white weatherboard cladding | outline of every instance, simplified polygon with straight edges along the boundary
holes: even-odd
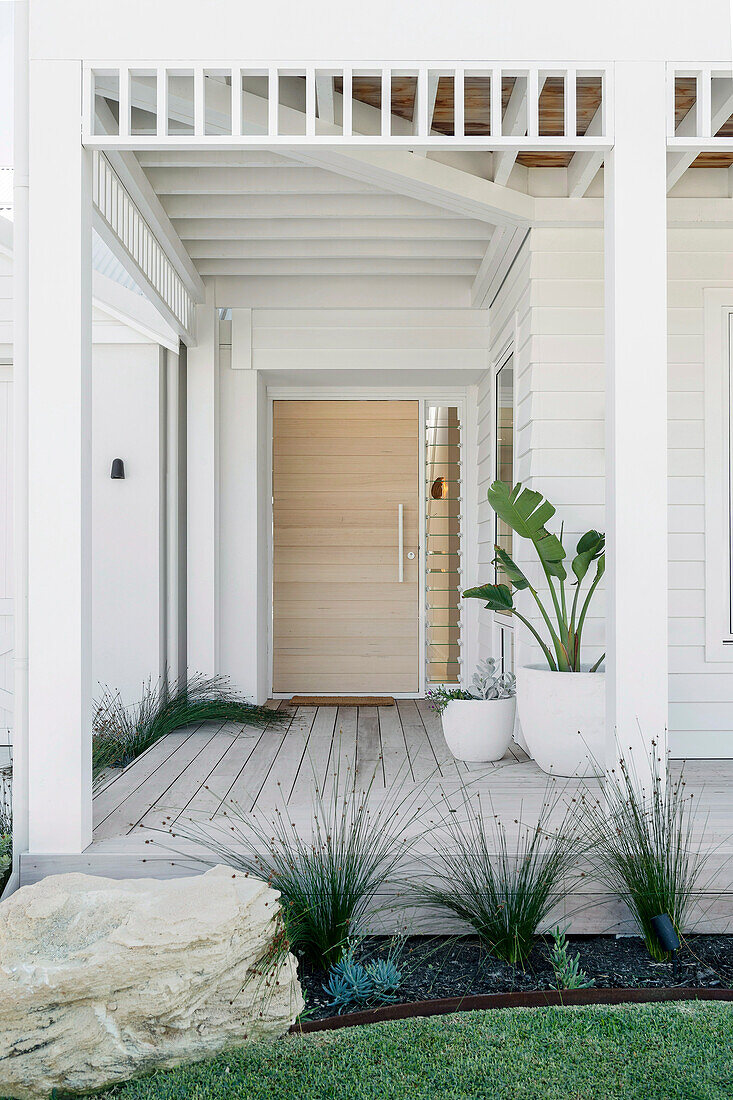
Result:
[[[490,310],[492,362],[501,354],[514,326],[516,407],[515,458],[517,479],[548,495],[558,506],[558,519],[565,519],[568,544],[590,526],[604,527],[604,490],[603,241],[600,229],[535,229]],[[707,287],[733,287],[732,230],[711,222],[692,227],[669,227],[669,380],[669,712],[670,748],[673,756],[733,756],[733,663],[705,661],[704,561],[705,551],[704,476],[704,337],[703,290]],[[494,529],[484,493],[493,475],[493,378],[489,371],[478,385],[479,579],[490,579]],[[586,632],[588,660],[594,660],[604,649],[603,593],[595,601]],[[496,645],[488,611],[479,615],[479,657],[487,656]],[[518,662],[537,660],[540,652],[523,637],[517,655]],[[516,555],[523,565],[536,570],[533,560],[519,544]],[[640,630],[643,626],[643,598],[640,604]]]
[[[668,232],[669,263],[668,282],[669,327],[668,331],[669,451],[669,586],[670,742],[676,754],[713,757],[733,756],[733,661],[705,661],[705,562],[704,403],[705,366],[703,293],[706,288],[733,288],[733,230],[727,225],[703,222],[691,227],[671,226]]]
[[[591,527],[604,528],[604,440],[603,237],[599,228],[534,229],[489,312],[492,337],[491,359],[496,364],[510,339],[514,349],[515,419],[515,479],[547,496],[557,507],[556,527],[565,522],[565,544],[571,550],[581,533]],[[493,375],[487,375],[479,390],[479,487],[480,577],[492,578],[494,521],[484,493],[493,475]],[[599,592],[585,626],[586,658],[592,663],[603,653],[604,627],[603,594]],[[542,593],[541,573],[528,543],[516,539],[515,557]],[[516,663],[541,662],[542,653],[520,625],[517,638]],[[481,656],[487,655],[494,643],[489,612],[481,614]],[[525,614],[538,626],[539,614],[526,593],[516,599]]]

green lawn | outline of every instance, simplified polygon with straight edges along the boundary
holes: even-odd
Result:
[[[288,1038],[273,1044],[252,1044],[209,1062],[153,1075],[103,1094],[121,1100],[221,1100],[237,1097],[246,1100],[374,1100],[393,1097],[414,1100],[461,1100],[465,1098],[528,1100],[708,1100],[733,1097],[733,1003],[688,1003],[658,1005],[500,1010],[403,1021]]]

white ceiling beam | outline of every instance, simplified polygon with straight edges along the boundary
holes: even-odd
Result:
[[[488,246],[471,288],[471,303],[474,308],[486,308],[492,303],[527,235],[527,229],[499,226],[494,232]]]
[[[502,122],[502,133],[507,136],[524,135],[527,131],[527,77],[516,78]],[[517,150],[495,151],[494,158],[494,182],[503,186],[507,184],[518,155]],[[538,80],[538,99],[543,89],[546,77],[540,76]],[[492,87],[491,95],[495,93]]]
[[[712,81],[712,119],[711,132],[714,136],[733,113],[733,80],[720,78]],[[668,191],[677,183],[684,173],[694,162],[700,150],[694,149],[689,151],[669,152],[667,156],[667,187]],[[695,103],[680,122],[675,132],[675,137],[695,137],[697,129],[697,106]]]
[[[490,235],[490,227],[485,223],[469,219],[423,218],[400,219],[362,218],[277,218],[257,220],[242,219],[238,220],[201,217],[173,222],[184,243],[196,241],[246,240],[375,239],[389,238],[397,240],[432,239],[478,240],[487,243]]]
[[[180,277],[187,290],[196,302],[202,302],[205,297],[204,285],[159,198],[134,153],[110,150],[105,153],[111,165]],[[108,133],[115,124],[110,110],[103,102],[97,105],[97,121]],[[123,261],[126,271],[130,265],[129,258]],[[136,278],[136,270],[132,274]]]
[[[108,316],[128,326],[145,337],[176,352],[178,351],[178,334],[166,324],[155,306],[146,298],[95,270],[93,274],[93,304]]]
[[[573,156],[567,169],[568,185],[568,197],[573,198],[580,198],[584,197],[589,187],[603,163],[604,153],[590,151],[588,152],[576,152]],[[586,132],[587,136],[601,136],[603,127],[603,109],[599,106],[589,124]]]
[[[534,212],[534,201],[532,197],[433,160],[416,156],[411,152],[393,149],[343,151],[313,148],[292,150],[291,155],[302,161],[323,167],[400,194],[450,210],[460,215],[494,224],[525,225],[531,223]]]

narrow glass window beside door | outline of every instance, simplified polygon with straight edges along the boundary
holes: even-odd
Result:
[[[513,443],[514,425],[514,390],[513,355],[509,355],[496,373],[495,406],[495,430],[496,448],[495,461],[496,479],[511,487],[514,483]],[[495,543],[508,554],[512,555],[512,529],[496,515],[495,520]],[[498,564],[495,568],[495,583],[509,584],[509,580],[502,568]]]
[[[426,408],[426,575],[427,685],[460,683],[461,601],[461,429],[459,409],[454,406],[443,406],[427,403]]]

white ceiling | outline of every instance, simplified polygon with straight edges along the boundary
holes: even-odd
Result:
[[[349,178],[334,171],[309,166],[276,153],[248,151],[220,152],[140,151],[137,157],[201,276],[262,275],[332,276],[354,274],[429,276],[448,275],[475,278],[494,228],[489,223],[463,217],[446,209]]]

